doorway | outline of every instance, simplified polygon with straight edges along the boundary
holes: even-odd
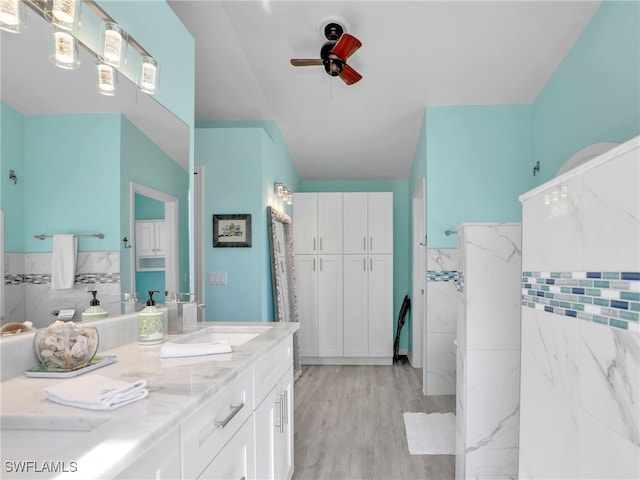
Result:
[[[411,351],[409,357],[411,365],[415,368],[425,368],[424,338],[425,326],[426,276],[425,260],[426,250],[425,219],[425,181],[424,176],[418,183],[412,196],[412,306]]]
[[[140,301],[146,301],[143,291],[138,292],[136,276],[137,269],[136,247],[138,240],[135,236],[136,228],[136,195],[142,196],[163,203],[165,233],[164,278],[164,285],[158,285],[155,289],[161,290],[157,300],[164,301],[164,291],[179,293],[178,268],[178,199],[174,197],[140,184],[131,181],[130,188],[130,231],[133,237],[132,242],[134,247],[130,249],[130,283],[132,291],[140,294]]]

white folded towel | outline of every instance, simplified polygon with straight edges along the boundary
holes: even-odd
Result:
[[[76,270],[77,248],[77,239],[75,235],[53,235],[52,269],[51,284],[51,289],[69,289],[74,287]]]
[[[75,407],[93,410],[113,410],[148,396],[148,391],[145,387],[147,382],[143,379],[132,383],[116,380],[100,375],[86,375],[67,380],[45,388],[43,392],[49,401]]]
[[[232,353],[232,345],[220,343],[197,343],[187,344],[167,342],[161,348],[160,356],[164,358],[197,356],[217,354]]]

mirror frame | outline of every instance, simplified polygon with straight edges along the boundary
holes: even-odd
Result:
[[[267,210],[268,228],[270,248],[271,271],[274,302],[275,321],[280,322],[286,321],[293,322],[298,322],[298,318],[295,283],[293,251],[292,219],[287,215],[279,211],[268,205]],[[276,223],[282,224],[284,229],[285,243],[286,272],[281,272],[281,268],[276,260],[276,254],[275,247],[277,243],[276,234]],[[290,280],[289,285],[287,298],[283,298],[283,273],[286,273],[286,277]],[[282,303],[279,299],[286,301],[289,307],[290,316],[289,320],[285,318],[285,313],[281,307]]]
[[[299,322],[297,304],[294,261],[293,234],[292,221],[290,217],[270,206],[267,206],[267,217],[272,278],[272,284],[275,321],[280,322],[287,321],[282,310],[280,299],[288,302],[290,315],[289,322]],[[278,223],[282,224],[285,238],[286,275],[290,281],[287,298],[283,300],[282,279],[281,270],[276,259],[275,245],[277,244],[276,233],[276,226]],[[293,367],[294,381],[298,380],[302,374],[302,370],[300,354],[299,331],[296,331],[293,336],[293,344],[294,348],[293,357]]]

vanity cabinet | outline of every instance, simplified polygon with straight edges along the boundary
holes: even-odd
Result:
[[[255,424],[256,444],[260,446],[256,451],[256,477],[262,480],[291,479],[293,472],[293,395],[293,370],[291,367],[274,388],[270,391],[255,411]]]
[[[227,444],[236,433],[240,431],[244,423],[252,417],[254,397],[253,370],[247,370],[236,378],[232,382],[183,421],[181,425],[183,470],[185,478],[201,478],[205,471],[213,472],[209,465],[224,453],[229,446]],[[228,456],[237,457],[239,453],[231,449]],[[248,459],[242,463],[253,466],[253,459],[250,464]],[[253,436],[252,422],[250,422],[251,434]],[[245,443],[241,440],[237,440],[240,444]],[[246,477],[253,478],[254,474]],[[235,445],[241,449],[245,448]]]
[[[292,355],[293,351],[292,341],[288,340],[272,351],[265,360],[255,366],[255,437],[256,451],[255,459],[256,477],[261,480],[282,479],[290,479],[293,474],[293,408],[294,404]]]
[[[254,429],[252,419],[247,419],[215,458],[197,478],[204,480],[219,480],[240,479],[251,480],[256,478],[254,461],[255,455]]]
[[[167,251],[167,223],[163,220],[136,220],[136,235],[135,239],[136,259],[137,271],[165,270],[165,258]]]
[[[338,254],[342,252],[342,193],[293,193],[293,200],[295,219],[293,223],[294,254]]]
[[[179,427],[175,427],[172,431],[153,445],[135,461],[119,474],[115,478],[119,480],[138,480],[146,478],[161,479],[174,479],[181,478],[180,441]]]

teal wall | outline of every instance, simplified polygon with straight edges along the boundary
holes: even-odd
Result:
[[[5,252],[24,252],[24,197],[25,183],[24,155],[25,133],[24,116],[8,105],[0,101],[0,172],[4,172],[0,177],[0,206],[4,212],[4,219],[5,225],[4,234]],[[9,178],[9,172],[13,168],[19,181],[15,184]]]
[[[24,153],[25,159],[22,175],[24,209],[23,252],[50,252],[52,248],[52,239],[38,240],[32,237],[36,234],[49,234],[72,233],[83,234],[104,233],[105,239],[87,238],[78,238],[78,251],[103,251],[119,249],[120,217],[118,197],[120,166],[120,134],[121,116],[117,114],[83,114],[79,115],[48,115],[24,117],[25,133]],[[9,204],[2,208],[11,209]]]
[[[158,61],[160,70],[160,80],[158,93],[153,97],[189,126],[193,128],[195,116],[195,41],[189,32],[165,1],[153,0],[136,0],[132,1],[114,0],[99,0],[99,5]],[[125,70],[130,78],[135,79],[136,60],[130,49]],[[83,22],[85,17],[84,12],[89,9],[85,6],[83,10]]]
[[[605,1],[600,7],[537,98],[533,106],[533,160],[540,161],[541,170],[534,180],[536,186],[552,178],[567,159],[586,146],[600,142],[623,142],[638,135],[640,131],[640,2]]]
[[[227,271],[227,285],[208,285],[205,278],[205,287],[206,319],[210,321],[272,321],[274,317],[266,207],[273,206],[290,215],[290,207],[282,205],[273,192],[274,182],[284,183],[294,190],[299,190],[300,179],[288,150],[274,121],[258,122],[199,122],[196,131],[196,164],[205,166],[205,192],[204,206],[205,226],[205,277],[211,271]],[[252,217],[252,248],[213,248],[212,214],[239,214],[250,213]]]
[[[427,248],[454,248],[458,245],[456,235],[444,236],[445,229],[454,229],[462,222],[503,222],[520,221],[521,214],[518,196],[531,188],[532,179],[531,139],[532,123],[532,107],[527,105],[503,106],[470,106],[428,107],[426,113],[426,148]]]
[[[394,337],[389,339],[390,343],[394,341],[397,327],[397,316],[405,294],[411,297],[410,284],[411,275],[410,252],[410,237],[408,233],[411,227],[410,216],[410,194],[407,181],[302,181],[302,192],[393,192],[394,238],[394,266],[393,285]],[[400,348],[408,348],[408,329],[406,323],[401,331]]]
[[[130,231],[130,186],[132,182],[148,187],[178,199],[178,256],[179,268],[178,275],[180,292],[189,292],[189,272],[189,196],[188,189],[190,177],[188,173],[168,156],[133,124],[126,118],[122,117],[120,154],[121,170],[118,187],[120,193],[119,220],[120,234],[118,238],[118,246],[114,249],[119,249],[121,254],[121,272],[130,272],[130,261],[136,261],[132,258],[131,249],[125,249],[121,237],[133,238],[135,233]],[[124,274],[121,279],[123,292],[131,291],[129,275]],[[163,288],[156,288],[161,291],[160,300],[164,297]],[[138,293],[144,292],[136,285]]]

